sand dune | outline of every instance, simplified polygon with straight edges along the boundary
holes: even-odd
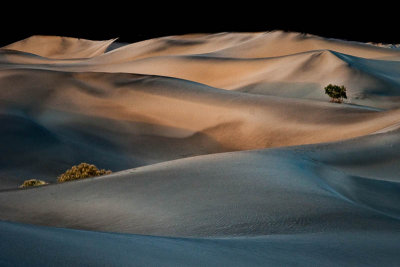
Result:
[[[67,37],[33,36],[0,49],[0,218],[1,222],[0,261],[10,265],[26,264],[25,257],[15,259],[11,256],[23,249],[38,253],[36,244],[47,243],[43,257],[34,260],[37,265],[55,265],[65,258],[64,248],[74,254],[84,246],[91,251],[67,261],[66,265],[89,264],[125,265],[134,258],[137,264],[174,265],[179,262],[185,265],[329,265],[390,265],[398,260],[396,239],[400,229],[400,149],[400,50],[390,47],[324,38],[313,35],[277,31],[265,33],[237,33],[199,34],[163,37],[125,45],[114,41],[92,41]],[[114,171],[111,175],[60,184],[55,183],[57,175],[79,162],[89,162]],[[342,104],[330,103],[322,88],[331,82],[348,87],[348,100]],[[16,189],[24,179],[43,179],[51,185],[25,190]],[[109,256],[92,258],[95,253],[103,255],[106,250]],[[14,222],[42,225],[46,227],[19,224]],[[117,232],[125,234],[102,233],[97,231]],[[121,251],[133,250],[121,256]]]
[[[381,108],[398,108],[400,94],[398,73],[400,68],[400,50],[380,47],[365,44],[326,39],[314,36],[280,32],[243,34],[225,34],[169,37],[154,39],[120,47],[100,56],[84,59],[75,59],[74,55],[67,60],[45,58],[10,50],[2,50],[0,54],[0,68],[40,69],[73,72],[109,72],[141,74],[173,77],[193,81],[222,89],[237,90],[249,93],[308,99],[325,100],[322,88],[329,83],[346,84],[349,90],[350,101],[355,104]],[[259,53],[247,55],[248,50],[254,53],[258,49],[267,50],[269,54]],[[226,47],[237,49],[233,54],[225,53]],[[244,43],[250,47],[242,47]]]
[[[206,54],[212,57],[235,58],[262,58],[282,56],[316,50],[331,50],[359,57],[368,58],[396,58],[400,55],[400,51],[370,44],[339,40],[322,38],[314,35],[288,32],[278,31],[262,33],[230,33],[204,34],[163,37],[136,43],[123,47],[108,54],[103,55],[94,60],[99,62],[106,60],[109,62],[123,62],[152,57],[179,55],[183,55]]]
[[[178,264],[190,266],[255,266],[278,265],[293,266],[304,265],[335,266],[339,265],[390,266],[399,261],[399,234],[388,231],[383,231],[379,233],[366,231],[305,234],[293,235],[273,235],[253,238],[195,239],[169,238],[149,236],[115,234],[55,228],[38,227],[29,225],[14,224],[0,222],[0,233],[2,237],[0,241],[2,263],[6,265],[27,265],[54,266],[88,265],[127,266],[132,265],[161,266],[174,266]]]
[[[211,57],[207,55],[155,57],[121,64],[96,66],[91,69],[97,71],[127,72],[174,77],[194,81],[223,89],[236,90],[252,93],[297,98],[305,98],[323,100],[327,98],[321,89],[328,83],[346,84],[349,89],[349,95],[352,103],[383,108],[390,108],[397,107],[400,94],[398,73],[400,69],[400,62],[396,61],[379,60],[354,57],[331,50],[313,50],[313,51],[279,57],[250,59],[242,59],[215,57]]]
[[[28,38],[3,47],[5,49],[25,52],[49,58],[60,59],[87,58],[98,56],[102,54],[106,51],[107,47],[111,45],[116,39],[105,41],[94,41],[67,37],[49,36],[33,36]]]
[[[162,161],[197,155],[228,151],[317,143],[355,137],[375,132],[398,123],[400,114],[397,110],[380,112],[360,107],[269,96],[261,96],[233,91],[227,91],[184,80],[164,77],[123,74],[61,72],[19,69],[15,70],[5,70],[0,73],[0,80],[4,88],[14,88],[0,92],[2,107],[0,120],[9,126],[1,130],[5,146],[1,161],[6,167],[0,171],[10,182],[13,178],[16,186],[29,176],[50,179],[80,161],[91,161],[99,165],[116,170],[120,170]],[[338,125],[345,125],[338,134]],[[51,168],[43,168],[43,164],[51,165]]]
[[[270,150],[238,152],[202,156],[161,163],[125,171],[104,177],[28,190],[19,190],[0,194],[0,208],[3,219],[46,225],[95,230],[170,236],[254,236],[259,235],[344,230],[361,230],[400,229],[399,188],[400,155],[399,150],[400,142],[399,131],[328,145],[318,145]],[[379,150],[373,154],[367,152],[375,149],[380,142]],[[386,159],[390,158],[390,169],[385,167]],[[368,168],[361,162],[368,162]],[[359,170],[360,165],[364,166],[363,170]],[[378,172],[382,168],[388,170]]]

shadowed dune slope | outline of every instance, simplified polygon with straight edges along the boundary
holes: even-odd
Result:
[[[280,56],[304,52],[314,50],[331,50],[360,57],[369,58],[380,58],[393,57],[398,58],[400,51],[393,49],[388,49],[370,44],[334,39],[325,38],[309,34],[278,31],[260,33],[257,37],[252,39],[247,42],[221,50],[213,54],[220,56],[227,57],[258,58]]]
[[[18,69],[0,71],[0,82],[3,88],[13,88],[0,91],[0,119],[4,126],[0,131],[4,143],[0,157],[1,179],[5,181],[19,183],[28,176],[52,179],[69,167],[82,161],[89,161],[115,171],[162,161],[197,155],[229,151],[317,143],[355,137],[375,132],[399,123],[399,110],[379,112],[361,107],[270,96],[262,96],[234,91],[223,90],[184,80],[155,76],[109,73],[84,73]],[[340,134],[335,130],[340,126]]]
[[[131,44],[85,59],[79,59],[57,42],[53,42],[55,47],[63,53],[68,60],[57,59],[33,55],[34,51],[19,49],[30,53],[18,52],[14,50],[0,49],[0,68],[4,69],[39,69],[74,72],[103,72],[136,73],[150,75],[168,76],[197,82],[223,89],[244,91],[250,93],[296,98],[303,98],[323,100],[328,99],[323,93],[322,88],[329,83],[345,84],[349,91],[349,102],[379,108],[390,108],[399,107],[400,87],[399,73],[400,69],[400,50],[359,43],[320,38],[316,36],[281,32],[269,32],[267,33],[232,33],[209,35],[195,35],[164,37]],[[44,42],[50,37],[36,36],[32,39]],[[102,42],[105,48],[112,40]],[[227,49],[237,49],[230,53],[226,53]],[[248,51],[255,54],[247,55]],[[77,38],[74,43],[79,43]]]
[[[235,152],[195,157],[151,165],[102,177],[26,190],[9,191],[0,194],[1,219],[54,226],[95,230],[169,236],[253,236],[271,234],[307,233],[333,231],[385,230],[400,231],[400,190],[398,173],[400,169],[399,130],[338,143],[254,151]],[[391,158],[391,168],[381,173],[376,172],[386,157]],[[359,171],[359,162],[368,159],[369,164]],[[344,166],[336,160],[349,158]],[[329,146],[330,155],[325,150]],[[352,151],[350,156],[345,151]],[[367,152],[374,149],[373,154]]]
[[[34,36],[3,47],[3,49],[9,49],[28,52],[51,58],[53,54],[63,54],[62,58],[76,58],[77,50],[83,50],[79,53],[84,53],[91,49],[93,50],[105,47],[103,51],[109,52],[96,54],[97,58],[91,59],[97,62],[118,63],[152,57],[180,55],[208,55],[212,57],[233,58],[264,58],[282,56],[316,50],[330,50],[359,57],[374,59],[384,59],[389,58],[398,59],[400,55],[400,49],[393,49],[388,46],[378,46],[370,44],[325,38],[307,34],[278,31],[271,32],[245,33],[190,34],[186,35],[161,37],[130,44],[120,44],[113,39],[106,41],[93,41],[68,37],[48,36]],[[106,49],[112,44],[111,49]],[[81,56],[84,58],[89,56]]]
[[[368,59],[356,57],[329,50],[315,50],[308,52],[280,57],[249,59],[243,59],[212,57],[202,55],[188,56],[175,56],[147,58],[142,60],[112,65],[97,65],[89,68],[93,71],[116,72],[127,72],[174,77],[198,82],[222,89],[237,90],[252,93],[297,98],[305,98],[323,100],[328,99],[322,90],[328,83],[343,84],[348,88],[349,101],[356,104],[382,108],[389,108],[398,107],[400,96],[400,82],[399,78],[400,62],[395,61]]]
[[[244,33],[191,34],[193,35],[170,36],[153,39],[135,43],[112,51],[95,59],[98,62],[105,61],[114,63],[161,56],[186,55],[197,55],[201,54],[213,57],[232,58],[262,58],[282,56],[316,50],[331,50],[360,57],[369,58],[398,58],[400,54],[399,50],[376,46],[369,44],[324,38],[313,35],[289,32],[277,31],[272,32]]]
[[[399,261],[399,234],[385,231],[379,232],[346,232],[288,235],[277,235],[252,238],[210,239],[187,239],[115,234],[54,228],[50,228],[0,222],[0,261],[2,265],[17,266],[69,266],[73,265],[118,266],[176,266],[177,264],[185,266],[306,266],[314,265],[323,266],[352,266],[356,265],[371,266],[390,266]]]

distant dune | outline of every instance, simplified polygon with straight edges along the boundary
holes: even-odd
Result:
[[[47,58],[56,59],[91,58],[103,54],[106,50],[116,39],[105,41],[94,41],[67,37],[51,36],[32,36],[32,37],[19,41],[3,47],[3,49],[25,52]]]
[[[383,46],[331,39],[305,34],[276,31],[264,33],[240,33],[198,34],[163,37],[131,44],[120,44],[116,40],[98,41],[52,36],[33,36],[0,49],[0,218],[0,236],[0,263],[23,265],[24,261],[13,259],[13,253],[23,248],[30,251],[40,243],[55,244],[45,248],[44,257],[34,262],[39,265],[58,265],[66,252],[57,248],[64,239],[63,247],[74,250],[86,244],[91,253],[111,253],[100,264],[121,266],[136,260],[138,265],[234,265],[365,265],[394,265],[400,261],[396,239],[400,230],[400,50],[393,46]],[[113,171],[112,175],[56,185],[56,176],[79,162],[89,162]],[[346,85],[348,98],[344,104],[331,103],[322,88],[330,83]],[[43,179],[51,185],[23,190],[17,188],[25,179]],[[69,264],[100,263],[88,254]],[[114,247],[135,252],[123,254]],[[46,227],[17,224],[12,222],[42,225]],[[97,231],[117,232],[125,234],[102,233]],[[6,248],[9,241],[14,249]]]

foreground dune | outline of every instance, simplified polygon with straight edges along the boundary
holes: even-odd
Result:
[[[400,231],[400,108],[400,50],[383,46],[322,38],[316,36],[276,31],[267,33],[242,33],[202,34],[164,37],[131,44],[120,44],[115,41],[92,41],[65,37],[34,36],[0,49],[0,150],[0,220],[9,222],[0,222],[0,261],[10,265],[25,264],[26,257],[14,258],[17,252],[41,253],[45,255],[33,261],[38,265],[57,265],[66,258],[65,249],[77,256],[63,265],[87,264],[126,265],[133,261],[139,265],[309,265],[392,265],[399,261],[397,238]],[[71,166],[81,162],[89,162],[114,171],[111,175],[60,184],[55,184],[57,176]],[[330,103],[322,88],[329,83],[344,84],[348,89],[348,100],[343,104]],[[37,178],[51,183],[46,186],[23,190],[16,189],[25,179]],[[84,247],[88,250],[86,254],[77,253]],[[46,247],[36,248],[46,242]]]
[[[390,231],[372,232],[361,231],[326,233],[286,235],[272,235],[252,238],[190,239],[104,233],[76,230],[40,227],[0,222],[0,233],[2,237],[0,241],[2,263],[6,265],[63,266],[79,265],[102,266],[174,266],[178,265],[197,266],[274,266],[278,265],[291,266],[305,265],[330,266],[352,266],[356,265],[369,266],[390,266],[399,261],[399,234]]]
[[[361,230],[400,229],[400,191],[398,174],[400,170],[400,134],[396,131],[340,143],[258,151],[235,152],[202,156],[155,164],[102,177],[71,183],[47,186],[39,188],[0,193],[0,208],[3,219],[45,225],[105,231],[112,231],[153,235],[176,236],[217,236],[258,235],[341,230]]]

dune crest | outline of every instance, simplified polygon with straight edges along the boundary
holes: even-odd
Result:
[[[103,54],[106,50],[116,39],[112,39],[107,41],[94,41],[69,37],[49,36],[44,36],[36,35],[3,47],[5,49],[20,51],[35,54],[43,57],[57,59],[65,59],[88,58],[95,57]]]
[[[325,95],[321,89],[329,83],[345,84],[348,88],[349,100],[354,104],[386,109],[399,107],[400,94],[399,89],[400,81],[398,77],[400,50],[360,43],[322,38],[316,36],[276,31],[264,33],[230,33],[175,36],[158,38],[123,46],[105,53],[101,52],[97,55],[81,59],[75,57],[74,53],[64,53],[68,61],[51,58],[36,57],[31,54],[26,54],[29,50],[29,41],[26,45],[25,54],[0,48],[0,68],[7,69],[11,68],[36,69],[69,72],[93,72],[124,73],[165,76],[193,81],[222,89],[235,90],[255,94],[319,100],[325,100]],[[59,42],[49,42],[58,50],[64,50]],[[112,41],[97,42],[104,48]],[[234,53],[226,53],[227,49],[236,49]],[[74,44],[85,41],[73,39]],[[256,54],[247,55],[249,51]],[[79,51],[87,51],[81,47]],[[93,44],[91,48],[99,46]],[[263,53],[264,49],[268,54]]]

